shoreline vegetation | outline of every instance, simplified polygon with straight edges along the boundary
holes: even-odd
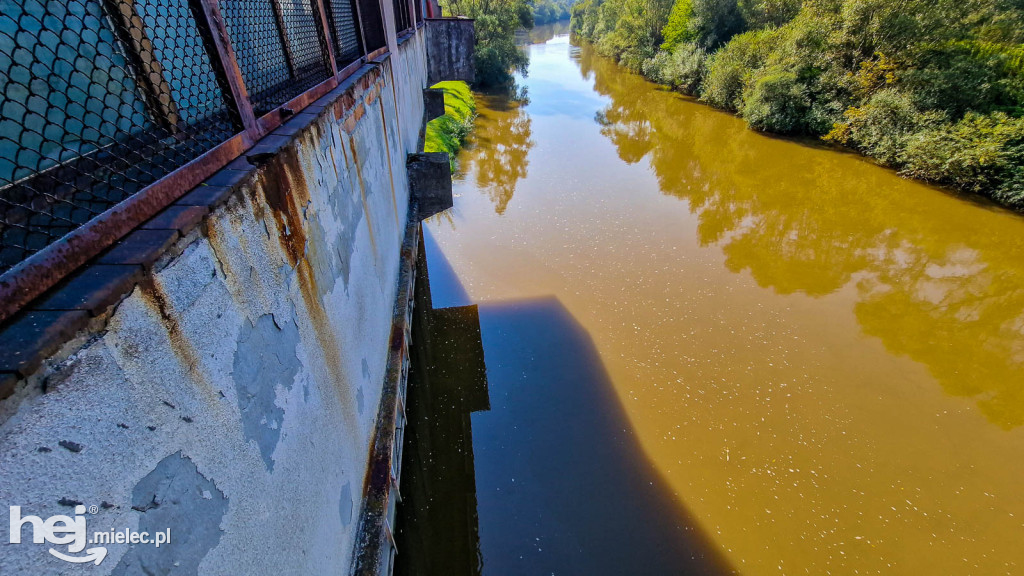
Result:
[[[476,106],[475,99],[468,84],[461,81],[445,81],[432,86],[444,90],[445,114],[430,121],[426,126],[424,140],[424,152],[448,152],[451,170],[454,174],[457,169],[457,154],[465,144],[473,129],[476,116]]]
[[[1024,3],[1017,0],[614,0],[582,0],[572,6],[572,33],[594,44],[598,52],[653,81],[741,116],[753,130],[789,135],[808,135],[856,150],[909,177],[981,195],[1018,210],[1024,209]]]

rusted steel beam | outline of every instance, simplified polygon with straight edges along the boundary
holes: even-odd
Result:
[[[175,171],[112,207],[80,227],[0,275],[0,322],[10,317],[76,269],[211,176],[254,144],[255,140],[246,133],[241,133],[217,146]]]
[[[397,551],[391,528],[392,502],[401,501],[394,464],[401,452],[399,443],[400,404],[405,393],[408,374],[412,312],[414,302],[415,270],[419,249],[420,230],[417,223],[411,220],[407,226],[400,259],[399,286],[394,309],[386,372],[374,431],[372,436],[360,518],[357,529],[353,574],[367,576],[385,573],[391,562],[393,552]]]
[[[256,118],[230,39],[216,0],[190,0],[197,21],[203,29],[203,22],[208,28],[215,50],[209,55],[215,67],[219,67],[223,73],[244,129],[253,142],[261,136]]]
[[[146,105],[156,122],[172,134],[180,132],[179,123],[181,119],[174,101],[170,85],[163,73],[163,68],[155,54],[153,43],[146,33],[144,22],[137,12],[134,0],[104,0],[103,5],[113,24],[113,30],[122,44],[138,85],[143,94]]]
[[[317,19],[320,25],[321,36],[320,40],[325,53],[329,61],[330,68],[332,72],[332,76],[337,77],[338,73],[337,63],[334,51],[334,46],[332,40],[336,31],[332,30],[328,19],[323,0],[311,0],[313,3],[313,7],[317,12],[319,17]]]
[[[365,58],[361,58],[341,69],[338,74],[338,80],[339,84],[349,77],[358,71],[365,63]]]

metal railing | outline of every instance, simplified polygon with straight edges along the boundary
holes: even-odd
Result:
[[[22,0],[5,3],[0,18],[0,320],[7,318],[39,294],[233,160],[293,114],[330,91],[364,63],[387,51],[380,0]]]

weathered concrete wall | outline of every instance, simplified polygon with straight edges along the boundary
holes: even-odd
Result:
[[[379,65],[362,70],[342,95],[275,155],[253,171],[238,191],[174,248],[129,296],[75,339],[0,405],[0,507],[21,506],[23,516],[75,515],[75,504],[98,507],[95,514],[85,514],[88,531],[172,529],[169,546],[106,544],[109,555],[99,566],[73,566],[46,553],[51,544],[31,544],[32,526],[22,528],[22,544],[9,544],[9,525],[0,522],[0,573],[7,574],[281,574],[342,574],[349,570],[373,430],[385,374],[399,260],[408,214],[406,154],[415,151],[422,117],[426,67],[423,33],[416,33]]]

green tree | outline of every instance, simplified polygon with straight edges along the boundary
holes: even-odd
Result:
[[[771,132],[812,134],[856,149],[912,176],[991,196],[1004,203],[1021,203],[1024,163],[1019,144],[1019,123],[1024,115],[1024,0],[676,0],[663,18],[661,9],[648,10],[643,0],[585,0],[573,7],[573,32],[595,43],[600,52],[656,81],[742,115],[752,128]],[[661,21],[660,34],[651,31]]]
[[[506,85],[512,82],[512,72],[526,73],[529,58],[517,47],[515,41],[516,29],[533,27],[533,7],[525,0],[442,0],[442,9],[445,14],[474,18],[477,42],[475,61],[476,67],[477,85],[483,87]]]

